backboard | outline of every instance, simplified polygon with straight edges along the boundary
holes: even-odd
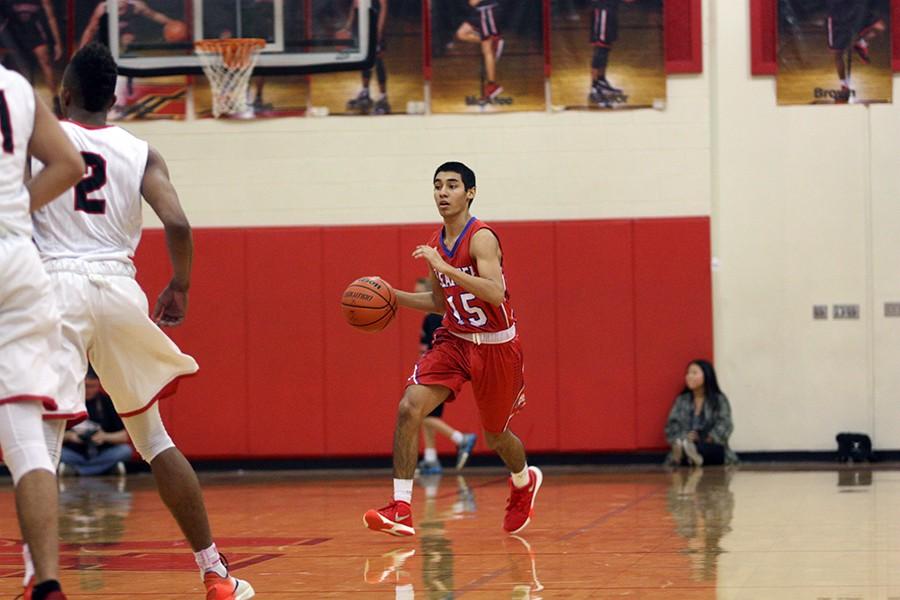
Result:
[[[194,42],[203,39],[250,37],[265,39],[266,44],[255,69],[256,74],[301,74],[365,69],[371,65],[375,56],[375,20],[371,10],[371,0],[354,0],[350,2],[335,2],[331,0],[105,0],[104,8],[99,5],[95,14],[102,14],[107,26],[98,28],[101,36],[107,34],[110,48],[122,74],[134,77],[202,73],[201,65],[194,53]],[[185,34],[182,39],[173,39],[172,32]],[[172,21],[184,23],[171,26]]]

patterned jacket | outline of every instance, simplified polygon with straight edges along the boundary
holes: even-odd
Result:
[[[733,430],[730,403],[724,394],[719,394],[719,409],[714,413],[709,403],[704,402],[703,409],[704,417],[708,429],[707,433],[714,442],[725,447],[725,464],[736,464],[738,460],[737,456],[729,447],[728,440]],[[685,437],[691,430],[693,418],[694,406],[693,396],[689,393],[683,393],[676,397],[669,415],[665,428],[666,439],[671,446],[677,440]]]

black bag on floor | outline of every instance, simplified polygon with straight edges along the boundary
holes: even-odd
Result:
[[[838,448],[838,460],[844,462],[868,462],[873,460],[872,447],[871,439],[868,435],[859,433],[839,433],[836,437]]]

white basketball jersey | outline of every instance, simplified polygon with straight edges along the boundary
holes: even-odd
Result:
[[[20,75],[0,66],[0,229],[26,236],[31,236],[30,196],[24,182],[24,171],[29,142],[34,128],[35,110],[35,99],[33,90],[29,83]]]
[[[74,187],[33,215],[34,229],[33,238],[44,260],[75,258],[94,261],[113,260],[130,263],[140,240],[142,224],[141,187],[148,156],[148,143],[116,126],[95,127],[64,120],[62,127],[85,160],[86,169],[84,178]],[[32,162],[36,173],[43,166],[37,161]]]

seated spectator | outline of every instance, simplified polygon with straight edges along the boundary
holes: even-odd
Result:
[[[126,474],[124,462],[131,458],[132,450],[128,435],[120,418],[116,412],[109,396],[102,390],[97,376],[90,367],[85,382],[86,409],[88,413],[88,418],[65,432],[59,471],[60,476],[72,471],[82,476],[101,475],[114,471],[120,475]]]
[[[733,430],[730,403],[719,387],[713,366],[707,360],[696,360],[689,363],[685,376],[685,387],[675,400],[669,415],[665,430],[666,439],[671,446],[671,451],[666,460],[666,464],[677,466],[686,462],[692,466],[734,464],[738,462],[737,455],[728,447],[728,440]]]

